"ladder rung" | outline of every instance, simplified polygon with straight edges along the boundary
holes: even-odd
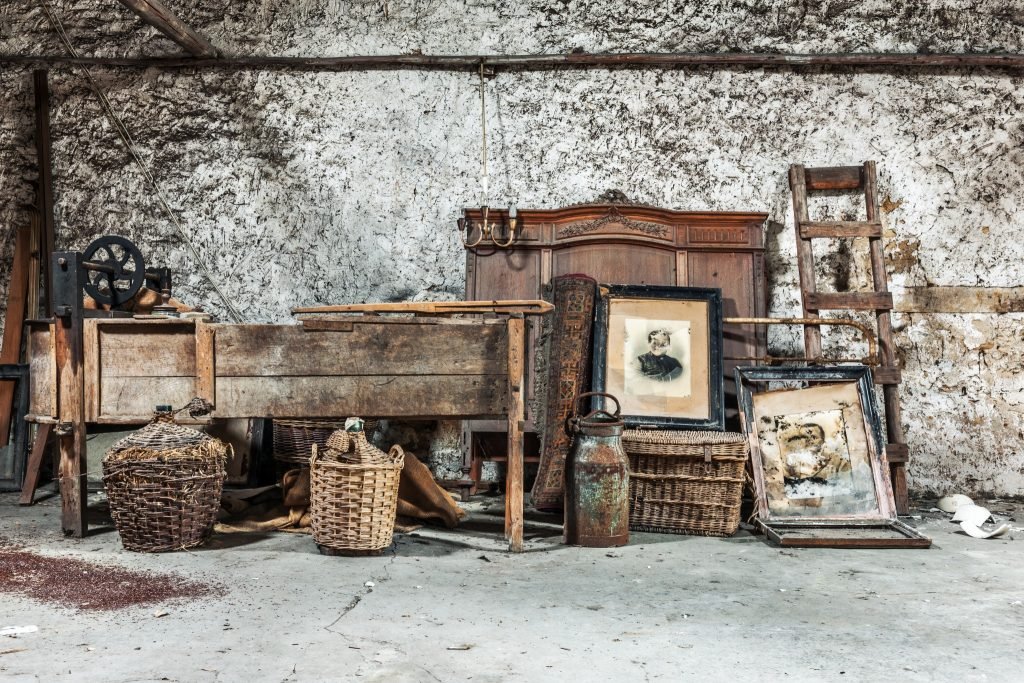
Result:
[[[901,383],[901,369],[893,367],[874,367],[872,370],[872,376],[875,384],[884,385],[895,385]]]
[[[889,443],[885,446],[887,459],[890,464],[901,463],[907,463],[909,460],[909,449],[907,444],[903,443]]]
[[[860,189],[862,166],[843,166],[841,167],[829,167],[805,168],[805,179],[807,190],[843,190]]]
[[[882,227],[880,222],[856,221],[806,221],[800,223],[800,237],[804,239],[823,238],[850,238],[861,237],[878,238],[882,236]]]
[[[891,310],[893,306],[892,294],[888,292],[821,293],[816,292],[807,292],[805,296],[805,309],[809,311],[834,310]]]

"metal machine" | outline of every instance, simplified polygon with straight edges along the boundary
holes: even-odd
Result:
[[[59,317],[69,317],[83,302],[83,292],[93,299],[97,305],[112,313],[122,312],[148,282],[159,294],[162,302],[153,308],[153,313],[174,315],[177,309],[170,304],[172,284],[171,271],[165,267],[147,269],[141,252],[136,245],[124,237],[108,235],[97,238],[82,252],[53,252],[53,280],[52,293],[54,314]]]

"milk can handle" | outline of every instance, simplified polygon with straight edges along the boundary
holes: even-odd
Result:
[[[621,407],[619,402],[616,397],[608,393],[602,392],[585,392],[578,395],[574,403],[573,414],[566,422],[566,431],[571,434],[577,429],[579,422],[592,418],[599,415],[602,415],[614,420],[618,420],[621,412]],[[581,417],[578,411],[581,399],[594,397],[598,396],[610,399],[615,403],[614,415],[603,409],[594,410]]]

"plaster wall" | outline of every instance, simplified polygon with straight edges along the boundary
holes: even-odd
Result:
[[[994,71],[649,70],[502,72],[486,84],[491,205],[550,208],[593,200],[613,188],[635,201],[678,209],[767,211],[772,315],[800,312],[787,165],[842,165],[878,161],[891,284],[902,311],[893,315],[904,372],[904,420],[912,456],[912,488],[1024,495],[1023,305],[1013,289],[1021,284],[1024,254],[1019,208],[1024,200],[1024,95],[1021,77]],[[174,214],[225,293],[247,321],[283,321],[298,304],[461,297],[464,254],[453,225],[463,206],[480,205],[480,102],[475,74],[423,71],[304,73],[93,69],[93,74],[127,128]],[[864,51],[1024,51],[1024,3],[911,2],[792,2],[628,3],[619,1],[495,3],[470,1],[287,2],[182,0],[168,3],[227,54],[506,53],[699,50]],[[58,247],[79,249],[101,233],[120,233],[138,243],[151,262],[175,268],[178,295],[225,317],[227,313],[98,104],[81,70],[51,71]],[[0,82],[7,95],[0,105],[0,283],[6,288],[14,226],[26,220],[34,181],[30,72],[4,68]],[[115,4],[65,0],[52,3],[77,51],[92,55],[175,54],[178,48]],[[0,9],[0,53],[55,54],[65,51],[36,2],[17,0]],[[858,289],[868,284],[862,250],[833,247],[820,252],[822,286]],[[851,218],[864,208],[831,198],[811,206],[817,217]],[[946,287],[956,306],[906,304],[926,287]],[[774,332],[773,352],[795,351],[799,342],[792,333]],[[832,348],[848,345],[846,337],[832,335]]]

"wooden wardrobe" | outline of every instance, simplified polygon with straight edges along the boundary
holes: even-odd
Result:
[[[603,283],[713,287],[722,289],[725,317],[765,317],[767,306],[763,229],[768,214],[747,212],[684,212],[639,205],[591,204],[552,210],[518,210],[514,243],[508,248],[499,248],[487,239],[466,250],[466,300],[545,298],[545,286],[556,276],[574,273],[586,274]],[[766,336],[763,326],[725,325],[724,362],[727,421],[738,430],[733,369],[751,362],[729,360],[766,354]],[[466,424],[467,465],[478,464],[480,459],[503,460],[501,425],[473,422]],[[502,244],[507,240],[510,221],[507,210],[490,209],[487,216]],[[534,399],[534,350],[538,334],[535,324],[529,335],[527,352],[528,366],[527,405]],[[466,239],[471,244],[481,236],[482,210],[466,210],[463,225],[475,226]],[[527,433],[535,432],[532,414],[528,414]],[[475,466],[470,476],[480,476]],[[535,455],[538,441],[532,440]]]

